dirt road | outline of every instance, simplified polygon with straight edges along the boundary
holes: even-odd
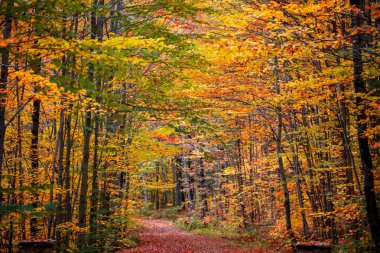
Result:
[[[123,253],[202,253],[220,253],[229,252],[246,253],[250,252],[255,253],[268,253],[268,250],[258,249],[251,249],[243,248],[233,245],[228,241],[220,238],[201,235],[185,231],[175,226],[172,222],[163,220],[142,220],[141,222],[144,227],[140,235],[141,237],[141,241],[139,246],[133,249],[123,251]]]

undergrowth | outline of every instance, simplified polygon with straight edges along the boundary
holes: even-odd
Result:
[[[271,242],[258,228],[251,226],[245,229],[243,229],[237,225],[232,223],[228,221],[219,220],[207,217],[203,220],[196,216],[190,217],[180,217],[175,221],[175,225],[185,230],[204,235],[209,236],[219,237],[227,239],[234,243],[244,247],[256,247],[265,248],[271,246]]]
[[[173,221],[177,220],[177,219],[180,215],[181,211],[183,210],[183,206],[175,207],[165,208],[157,210],[158,209],[153,209],[153,205],[149,204],[142,207],[140,211],[141,216],[145,218],[152,219],[161,219]]]

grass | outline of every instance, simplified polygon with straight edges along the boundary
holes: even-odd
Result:
[[[208,236],[218,237],[227,239],[234,244],[245,247],[255,247],[266,248],[271,246],[270,240],[265,237],[258,228],[253,227],[249,227],[244,230],[235,224],[228,221],[211,220],[210,218],[206,217],[204,221],[195,216],[189,218],[181,217],[175,221],[175,225],[185,230],[189,231],[203,235]]]
[[[153,209],[153,205],[149,204],[141,208],[140,213],[142,217],[149,219],[162,219],[166,220],[175,221],[179,216],[183,208],[181,206],[179,207],[173,207],[165,208],[157,210],[158,209]]]

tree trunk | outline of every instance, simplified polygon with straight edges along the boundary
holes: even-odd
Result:
[[[203,161],[203,157],[199,159],[200,169],[200,190],[201,208],[201,218],[204,218],[206,215],[207,210],[208,212],[208,205],[206,197],[207,197],[206,190],[206,189],[205,170]]]
[[[243,225],[245,229],[248,225],[246,210],[244,199],[243,184],[243,167],[242,158],[243,160],[242,153],[242,146],[240,137],[236,140],[237,156],[237,175],[238,193],[238,197],[240,212],[240,214],[243,219]]]
[[[65,221],[71,221],[71,200],[70,181],[70,177],[71,155],[71,149],[72,145],[71,134],[71,127],[72,115],[71,117],[72,110],[71,112],[72,105],[70,105],[68,112],[68,114],[66,120],[66,140],[67,138],[66,145],[66,153],[65,155],[66,159],[65,164],[65,182],[64,186],[66,194],[65,195]]]
[[[4,147],[6,128],[5,124],[6,98],[6,92],[8,80],[9,62],[9,45],[3,49],[1,61],[0,85],[0,186],[1,188],[2,174],[3,163],[4,153]],[[3,39],[5,40],[11,38],[12,22],[13,18],[8,11],[4,18],[5,27],[3,31]],[[0,191],[0,209],[3,202],[3,193],[4,192]],[[14,4],[14,1],[10,1],[6,4],[8,8],[12,8]]]
[[[38,169],[39,165],[38,148],[39,138],[39,134],[40,112],[41,102],[38,98],[33,101],[32,128],[31,133],[32,131],[31,158],[31,162],[32,184],[33,189],[34,187],[32,206],[35,210],[38,205],[38,194],[37,190],[39,173]],[[33,238],[37,237],[38,231],[37,217],[32,217],[30,220],[30,233]]]
[[[276,143],[276,151],[278,167],[278,171],[281,182],[282,187],[284,196],[284,203],[286,227],[288,234],[289,238],[293,241],[294,239],[294,235],[292,230],[291,219],[290,199],[288,187],[287,182],[287,178],[283,163],[282,154],[283,154],[282,149],[282,110],[280,106],[276,106],[275,110],[277,115],[277,132],[275,137]],[[275,75],[277,78],[279,74],[278,71],[278,61],[277,57],[274,58],[275,71]],[[276,83],[276,94],[280,95],[280,87],[279,83]]]
[[[179,157],[175,157],[174,162],[173,175],[175,185],[174,192],[174,203],[176,207],[181,206],[184,200],[184,196],[182,181],[182,173],[180,165],[181,162]]]
[[[83,149],[82,154],[81,171],[82,179],[81,183],[79,203],[78,216],[78,226],[82,228],[86,227],[86,217],[87,203],[88,181],[88,172],[90,152],[90,145],[91,131],[92,133],[91,126],[91,113],[88,107],[86,109],[83,130],[84,134]],[[84,233],[78,233],[78,247],[80,248],[84,246]]]
[[[92,179],[92,185],[90,209],[90,222],[89,220],[90,225],[91,241],[91,245],[94,241],[94,237],[96,233],[96,225],[98,208],[99,196],[99,190],[98,173],[99,161],[98,157],[99,141],[99,119],[98,115],[95,115],[95,119],[94,140],[94,153],[93,158]]]
[[[362,76],[363,74],[363,64],[362,49],[365,45],[362,34],[359,33],[353,36],[353,44],[352,48],[353,54],[354,76],[354,86],[356,95],[356,106],[359,111],[357,113],[357,118],[358,140],[363,177],[364,177],[364,190],[366,205],[367,218],[369,225],[376,252],[380,252],[380,222],[378,216],[378,212],[376,204],[376,197],[374,187],[374,180],[372,159],[369,146],[368,138],[366,134],[368,126],[365,102],[362,96],[363,96],[367,93],[366,84]],[[361,0],[350,0],[350,4],[358,8],[362,11],[358,13],[352,13],[352,27],[357,29],[363,26],[364,20],[363,14],[365,10],[365,1]]]
[[[78,227],[82,228],[86,227],[86,217],[87,203],[88,181],[88,174],[90,151],[90,141],[92,132],[91,115],[90,105],[86,107],[84,119],[83,133],[84,137],[83,146],[81,168],[81,173],[82,177],[80,193],[78,213]],[[96,9],[98,6],[98,1],[96,0],[92,3],[91,20],[91,39],[96,39],[97,30]],[[82,233],[78,233],[78,239],[77,244],[78,248],[82,248],[86,245],[85,240],[85,233],[81,232]],[[90,62],[89,69],[88,78],[90,82],[94,82],[94,65]]]
[[[99,197],[99,193],[98,170],[100,161],[98,157],[99,149],[99,133],[101,126],[98,112],[96,112],[94,118],[95,123],[94,136],[94,149],[92,181],[92,185],[90,215],[90,232],[92,235],[91,245],[94,241],[94,237],[96,233],[96,226],[98,207]],[[97,34],[97,38],[100,43],[103,39],[103,34],[104,16],[100,15],[97,22],[96,26]],[[102,91],[102,84],[101,80],[98,80],[96,89],[98,93]],[[99,93],[96,100],[99,105],[101,101],[101,97]],[[104,0],[100,0],[98,4],[102,7],[104,4]],[[99,109],[99,106],[96,108]]]
[[[55,238],[55,226],[61,223],[62,223],[63,217],[63,206],[62,201],[63,179],[63,167],[64,145],[64,128],[65,122],[64,123],[65,114],[64,116],[64,111],[63,109],[60,113],[60,120],[58,133],[57,137],[58,141],[58,156],[57,165],[58,169],[57,182],[59,189],[59,191],[57,195],[57,208],[56,221],[53,228],[53,238]]]
[[[303,233],[306,238],[308,235],[308,225],[304,208],[304,202],[302,194],[301,179],[300,180],[301,175],[299,159],[298,152],[298,145],[299,141],[296,135],[297,134],[291,134],[291,142],[293,142],[296,144],[290,144],[291,151],[293,155],[292,158],[293,162],[294,172],[297,176],[296,180],[296,184],[297,194],[299,206],[301,210],[301,214],[303,227]],[[297,131],[298,129],[297,125],[295,112],[293,112],[293,114],[294,120],[292,125],[293,129],[293,131]],[[290,115],[290,122],[292,122],[291,117],[292,119],[292,115]]]
[[[156,186],[155,195],[155,206],[157,210],[160,208],[159,190],[158,188],[159,178],[159,163],[157,160],[155,165],[156,167],[156,173],[155,177],[156,183],[155,188]]]

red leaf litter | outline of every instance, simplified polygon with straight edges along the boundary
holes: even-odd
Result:
[[[173,222],[161,220],[142,220],[141,224],[145,227],[140,234],[141,238],[140,244],[138,247],[128,250],[121,251],[124,253],[223,253],[227,252],[246,253],[250,252],[254,253],[275,252],[256,248],[257,249],[248,249],[233,245],[228,241],[221,238],[205,236],[185,231],[174,226]]]

